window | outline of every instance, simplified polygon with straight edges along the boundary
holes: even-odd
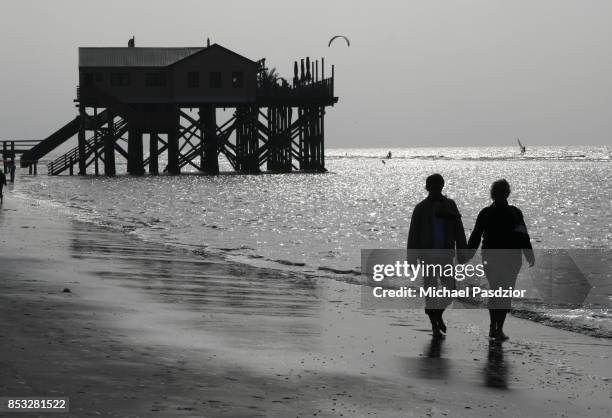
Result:
[[[98,84],[99,83],[103,81],[103,74],[100,72],[96,72],[95,75],[95,80]]]
[[[199,87],[199,73],[197,72],[188,72],[187,75],[187,86],[190,88],[195,88]]]
[[[111,73],[111,85],[114,86],[126,86],[130,85],[130,74],[128,73]]]
[[[83,76],[83,82],[85,86],[92,86],[93,84],[93,74],[91,73],[84,73]]]
[[[232,87],[235,88],[243,88],[244,84],[244,73],[242,72],[233,72],[232,75]]]
[[[209,87],[212,88],[220,88],[221,86],[221,73],[219,72],[210,72],[209,77]]]
[[[146,86],[152,87],[155,86],[165,86],[166,84],[166,74],[163,72],[147,72],[145,75],[145,82]]]

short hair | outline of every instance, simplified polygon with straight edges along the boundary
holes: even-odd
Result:
[[[441,174],[436,173],[427,177],[425,187],[428,192],[437,191],[437,192],[441,192],[443,188],[445,183],[443,178]]]
[[[501,179],[492,183],[490,191],[491,197],[494,200],[506,200],[509,196],[511,192],[510,185],[507,180]]]

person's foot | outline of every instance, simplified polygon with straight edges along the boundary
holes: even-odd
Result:
[[[496,340],[503,341],[508,340],[509,338],[502,330],[498,330],[496,333],[495,338]]]
[[[432,322],[432,336],[435,338],[443,337],[443,335],[437,322]]]
[[[438,324],[438,326],[441,332],[445,333],[447,332],[447,328],[442,318],[440,318]]]

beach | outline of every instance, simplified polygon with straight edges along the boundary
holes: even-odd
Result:
[[[364,310],[360,305],[361,286],[291,271],[282,271],[233,262],[215,254],[163,245],[94,224],[79,221],[61,211],[49,210],[34,201],[8,194],[0,213],[1,243],[0,320],[2,324],[0,354],[3,370],[0,385],[5,396],[69,396],[71,416],[145,417],[254,416],[344,416],[349,417],[508,416],[605,417],[611,414],[612,365],[610,340],[578,334],[511,317],[506,326],[510,341],[491,345],[487,338],[488,316],[485,310],[451,310],[446,314],[449,330],[446,339],[433,339],[423,312],[414,310]]]
[[[146,1],[2,1],[0,49],[5,60],[0,85],[0,295],[0,418],[45,417],[181,418],[428,417],[612,418],[612,113],[611,2],[540,1],[522,5],[515,2],[341,1],[178,2]]]

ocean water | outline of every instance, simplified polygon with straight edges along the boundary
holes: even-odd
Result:
[[[281,174],[200,176],[193,173],[180,176],[120,176],[116,178],[65,176],[23,176],[16,187],[23,196],[60,208],[76,218],[120,229],[148,240],[190,248],[197,252],[219,253],[232,260],[293,270],[337,280],[359,282],[360,250],[364,248],[404,248],[412,207],[425,197],[424,178],[435,171],[446,178],[445,194],[457,201],[468,235],[480,209],[489,204],[488,190],[491,182],[505,177],[512,186],[511,202],[523,211],[535,248],[555,248],[610,249],[612,242],[612,188],[611,179],[612,147],[530,147],[523,157],[515,147],[418,148],[391,149],[393,159],[381,161],[390,149],[330,149],[326,154],[327,174]],[[579,331],[582,321],[597,335],[612,336],[612,317],[606,310],[562,310],[541,306],[533,319],[546,322],[546,315],[555,317],[551,324],[570,324]],[[228,163],[221,161],[222,169],[230,170]],[[118,172],[126,172],[120,165]]]

